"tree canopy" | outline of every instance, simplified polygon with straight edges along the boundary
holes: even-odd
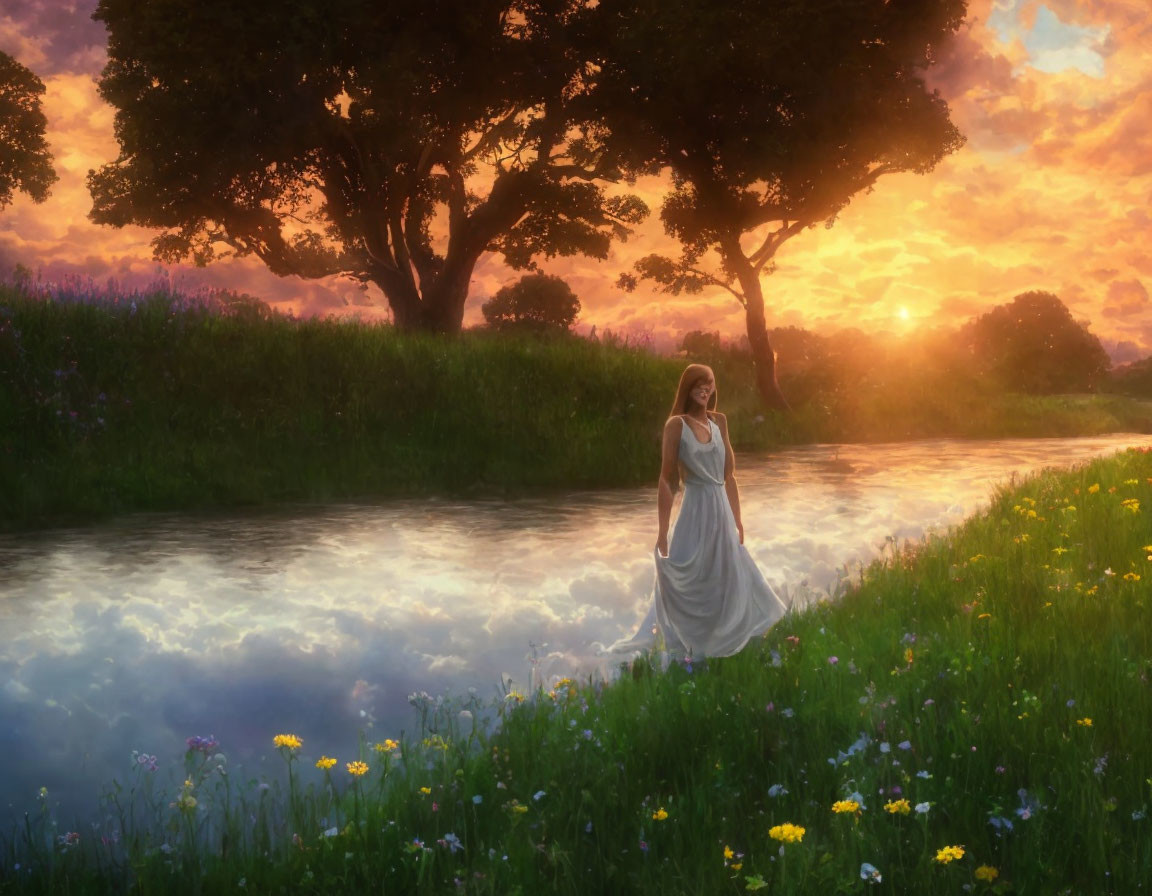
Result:
[[[41,98],[45,90],[44,84],[35,74],[9,55],[0,50],[0,211],[11,203],[14,191],[23,191],[37,203],[47,200],[50,186],[59,179],[53,169],[45,133],[47,122],[41,108]]]
[[[581,306],[580,301],[567,283],[562,278],[537,272],[520,278],[516,283],[503,287],[488,301],[481,306],[482,313],[489,326],[495,329],[522,330],[537,332],[568,331],[579,313]]]
[[[399,327],[459,331],[472,270],[483,252],[497,252],[514,268],[533,268],[535,257],[580,253],[606,258],[610,241],[646,215],[647,209],[635,196],[607,196],[601,183],[623,175],[596,135],[577,116],[587,66],[573,44],[592,10],[581,0],[428,0],[417,5],[386,0],[300,0],[287,13],[281,2],[214,0],[102,0],[94,14],[109,30],[109,60],[98,85],[102,97],[115,107],[119,159],[88,174],[95,222],[163,228],[153,245],[157,259],[207,264],[217,257],[255,255],[277,274],[316,278],[340,273],[381,288]]]
[[[628,290],[644,277],[670,293],[725,289],[743,306],[761,393],[769,405],[788,407],[776,384],[775,364],[767,334],[761,276],[772,272],[774,255],[785,241],[820,222],[829,227],[854,195],[870,189],[884,174],[907,171],[925,173],[963,143],[943,98],[926,88],[921,74],[963,20],[967,0],[680,0],[672,5],[655,0],[600,0],[595,41],[598,63],[597,90],[591,95],[610,138],[638,169],[670,169],[674,184],[660,211],[666,232],[681,244],[680,256],[649,255],[619,281]]]
[[[967,348],[970,362],[977,373],[994,379],[1006,388],[1037,394],[1095,390],[1107,377],[1112,362],[1098,339],[1085,325],[1075,321],[1066,305],[1052,292],[1030,291],[1018,295],[1009,303],[997,307],[970,322],[960,330],[961,343]]]

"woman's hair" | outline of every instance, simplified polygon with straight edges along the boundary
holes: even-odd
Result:
[[[686,413],[691,390],[697,382],[710,376],[714,379],[714,374],[711,368],[702,364],[692,363],[687,366],[681,375],[677,390],[676,397],[670,416],[673,416]],[[708,401],[707,410],[716,410],[718,392],[715,385]]]

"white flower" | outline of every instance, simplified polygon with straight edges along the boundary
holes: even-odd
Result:
[[[930,808],[930,802],[921,802],[916,804],[914,808],[916,813],[921,814],[927,814]]]
[[[882,881],[882,876],[879,870],[874,866],[866,862],[861,864],[860,873],[860,878],[873,883],[878,883]]]

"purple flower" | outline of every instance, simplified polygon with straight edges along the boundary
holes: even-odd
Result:
[[[899,749],[907,751],[913,749],[910,741],[906,740],[896,744]]]
[[[829,656],[827,661],[831,665],[836,665],[838,662],[838,657],[833,655],[834,656]]]
[[[186,739],[187,749],[192,752],[202,752],[207,756],[220,745],[213,735],[206,736],[208,737],[193,736]]]

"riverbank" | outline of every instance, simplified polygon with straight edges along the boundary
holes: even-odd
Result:
[[[423,733],[397,744],[381,731],[354,756],[330,755],[332,746],[269,730],[268,750],[281,752],[285,770],[266,782],[228,776],[228,737],[189,740],[184,785],[165,792],[143,756],[132,780],[109,790],[108,808],[96,828],[56,826],[47,794],[24,828],[0,839],[0,890],[13,893],[387,892],[556,893],[854,892],[864,889],[919,893],[1135,893],[1152,874],[1152,839],[1148,835],[1152,757],[1142,744],[1152,719],[1148,575],[1152,550],[1152,451],[1133,449],[1068,470],[1049,470],[996,492],[988,509],[945,535],[894,546],[834,600],[791,615],[735,657],[686,664],[643,657],[612,683],[559,681],[535,694],[510,694],[493,707],[414,696]],[[489,711],[500,725],[473,724]]]
[[[484,496],[632,486],[655,481],[660,433],[684,359],[657,357],[635,346],[596,343],[572,336],[543,340],[479,332],[450,337],[401,335],[382,325],[224,312],[160,294],[122,302],[43,301],[0,287],[0,531],[76,523],[131,511],[210,509],[304,501],[366,500],[405,496]],[[764,451],[789,445],[950,437],[983,438],[1091,435],[1115,431],[1152,432],[1152,404],[1113,395],[1036,397],[992,394],[927,376],[861,384],[853,394],[823,393],[782,373],[783,391],[809,396],[790,416],[761,410],[748,368],[716,364],[719,396],[737,451]]]

